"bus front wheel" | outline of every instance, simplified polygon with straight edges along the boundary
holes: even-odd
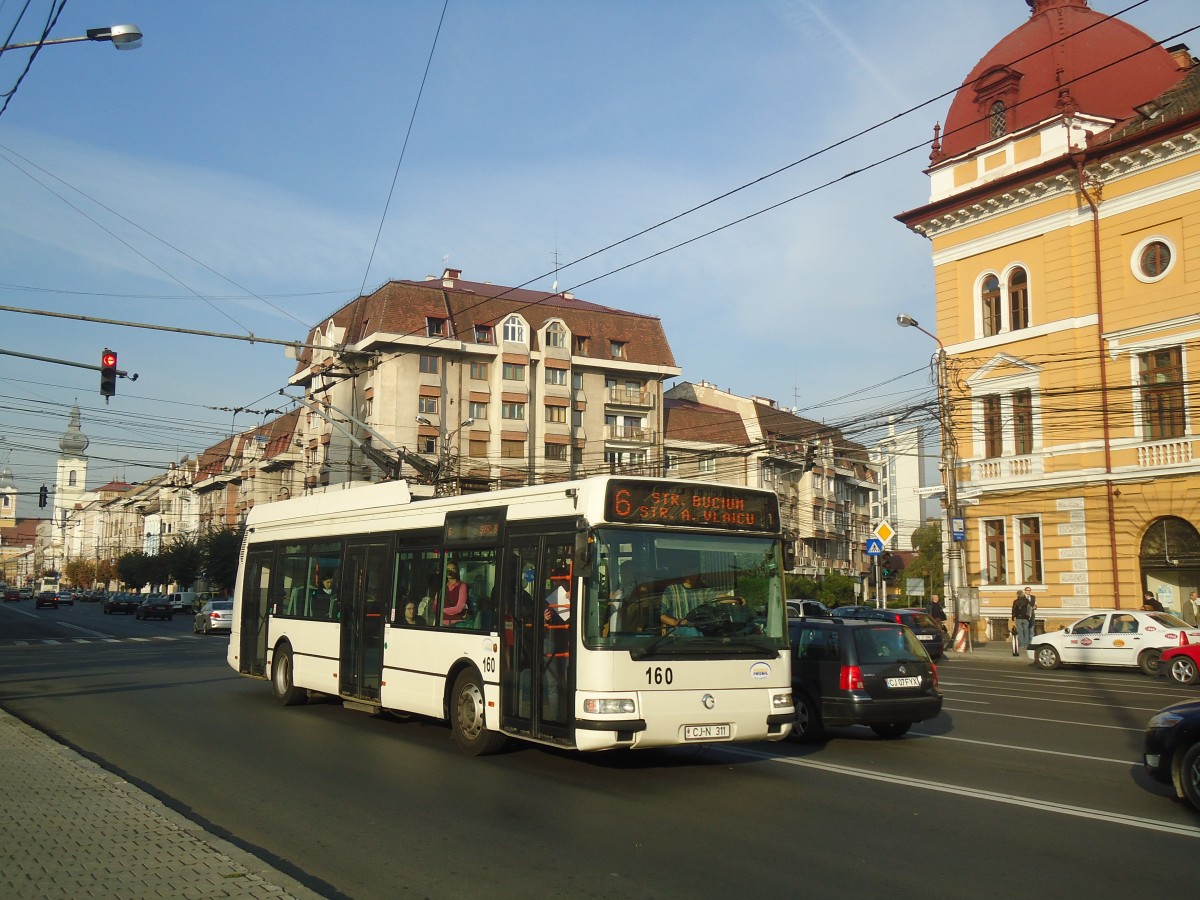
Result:
[[[478,756],[496,753],[504,747],[506,740],[504,736],[487,728],[485,722],[486,707],[483,688],[480,677],[474,670],[466,669],[459,674],[454,683],[451,708],[451,726],[454,742],[467,755]]]
[[[293,666],[292,653],[290,647],[282,644],[275,652],[272,664],[272,683],[275,696],[284,706],[299,705],[307,700],[307,691],[296,687],[293,682]]]

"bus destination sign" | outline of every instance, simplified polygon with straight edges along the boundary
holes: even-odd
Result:
[[[772,494],[713,484],[678,482],[636,482],[615,480],[608,483],[605,507],[606,519],[615,523],[654,524],[748,531],[775,531],[779,527],[778,499]]]

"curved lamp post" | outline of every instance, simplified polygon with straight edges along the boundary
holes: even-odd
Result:
[[[905,313],[896,316],[897,324],[902,327],[913,327],[937,342],[937,387],[941,448],[941,460],[939,465],[946,493],[946,513],[943,531],[943,541],[947,562],[947,588],[955,618],[955,628],[960,621],[960,590],[964,585],[962,552],[958,542],[954,540],[952,521],[959,514],[957,494],[956,452],[950,417],[950,403],[947,373],[947,355],[944,345],[938,337],[921,326],[915,318]]]
[[[137,25],[121,24],[105,27],[88,29],[86,35],[10,44],[0,47],[0,52],[14,49],[31,48],[59,44],[87,41],[109,41],[118,50],[130,50],[140,48],[143,36]]]

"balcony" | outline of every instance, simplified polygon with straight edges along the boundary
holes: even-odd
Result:
[[[641,444],[651,444],[655,442],[656,432],[652,429],[636,426],[625,426],[605,425],[605,440]]]
[[[606,399],[607,404],[616,406],[642,408],[654,408],[656,397],[655,391],[632,389],[619,387],[607,388]]]
[[[1144,444],[1138,448],[1138,465],[1142,468],[1157,468],[1190,464],[1193,460],[1192,444],[1191,440],[1184,438],[1178,438]]]
[[[997,458],[971,462],[970,467],[972,484],[992,484],[1023,480],[1042,476],[1044,472],[1044,461],[1042,455],[1026,455],[1022,456]]]

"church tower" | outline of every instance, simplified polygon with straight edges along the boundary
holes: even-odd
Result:
[[[76,403],[72,409],[68,426],[59,441],[60,453],[57,463],[56,487],[53,499],[53,511],[51,535],[51,556],[54,561],[53,569],[60,570],[64,561],[63,548],[65,524],[69,511],[73,509],[86,490],[87,458],[83,455],[90,441],[81,430],[80,410]]]
[[[15,527],[17,515],[17,491],[12,479],[12,473],[6,465],[0,473],[0,528]]]

